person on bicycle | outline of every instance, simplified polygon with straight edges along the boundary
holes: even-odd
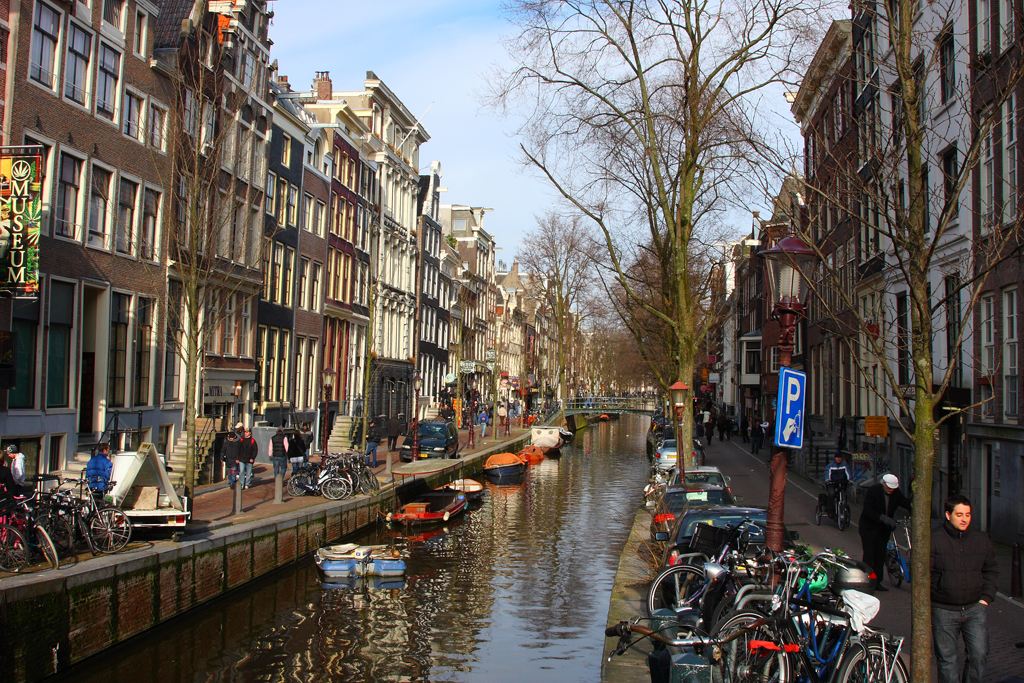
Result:
[[[109,484],[113,465],[109,458],[109,443],[103,442],[98,445],[94,454],[87,464],[86,471],[86,477],[90,488],[94,494],[101,494],[105,493]]]
[[[830,507],[834,505],[834,497],[840,491],[845,493],[849,482],[852,478],[852,474],[848,466],[844,460],[841,452],[837,451],[834,456],[834,460],[828,463],[825,468],[824,477],[826,488],[828,492],[828,499]]]

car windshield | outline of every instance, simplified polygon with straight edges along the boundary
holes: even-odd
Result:
[[[766,513],[762,511],[743,511],[736,514],[723,514],[707,515],[697,514],[687,516],[686,520],[680,525],[680,532],[675,542],[679,542],[683,539],[691,537],[697,524],[703,522],[719,528],[737,524],[749,517],[754,525],[761,527],[766,526]],[[754,530],[755,534],[760,533]]]
[[[676,440],[667,440],[662,443],[660,450],[663,451],[676,450]]]
[[[446,438],[446,433],[445,426],[440,424],[421,424],[419,430],[419,434],[420,438],[430,438],[441,439]]]
[[[679,512],[685,508],[688,500],[687,491],[682,490],[666,492],[662,504],[665,511],[675,514]]]
[[[687,499],[690,503],[698,505],[727,505],[733,502],[726,498],[726,493],[721,489],[697,489],[697,490],[687,490]]]
[[[721,473],[708,471],[691,471],[687,470],[685,474],[685,480],[687,484],[708,484],[722,486],[726,485],[725,479]]]

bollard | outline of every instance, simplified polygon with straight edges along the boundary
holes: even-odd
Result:
[[[1022,589],[1021,558],[1021,547],[1019,543],[1013,543],[1011,551],[1011,587],[1010,591],[1011,597],[1017,598],[1023,596]]]
[[[274,503],[279,504],[283,503],[283,474],[275,474],[275,486]]]
[[[239,476],[236,481],[233,494],[233,507],[232,514],[234,515],[242,513],[242,501],[243,477]]]

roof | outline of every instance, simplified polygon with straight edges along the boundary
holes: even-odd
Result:
[[[178,47],[183,20],[191,16],[198,5],[203,5],[202,0],[158,0],[160,11],[156,19],[154,42],[154,49]]]

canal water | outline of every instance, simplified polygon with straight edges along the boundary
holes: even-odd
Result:
[[[408,552],[405,580],[354,581],[333,587],[323,585],[310,558],[136,640],[100,656],[60,677],[82,683],[179,683],[205,681],[461,681],[598,682],[610,594],[620,555],[639,504],[649,470],[644,448],[647,418],[624,416],[620,421],[599,423],[577,434],[574,444],[564,447],[561,459],[548,459],[529,468],[521,483],[499,486],[488,484],[481,505],[443,528],[403,538],[383,529],[355,540],[365,543],[394,542]]]

